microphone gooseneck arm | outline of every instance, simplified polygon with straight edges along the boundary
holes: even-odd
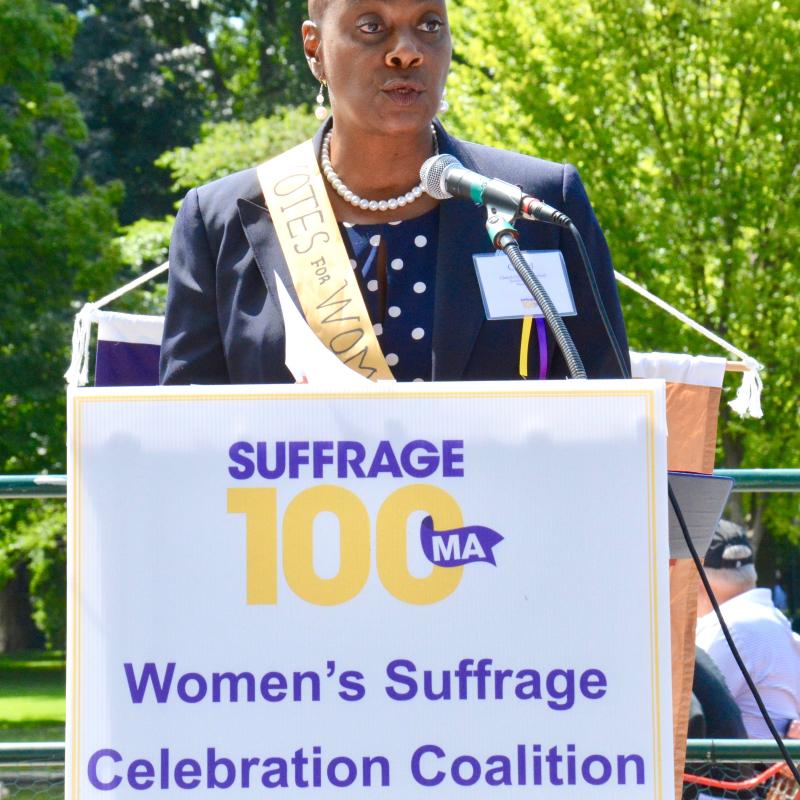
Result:
[[[470,200],[489,209],[490,215],[499,211],[509,230],[514,230],[513,223],[518,217],[554,225],[569,230],[576,244],[591,292],[622,378],[630,378],[630,373],[625,356],[609,318],[584,242],[577,228],[566,214],[534,197],[523,193],[520,187],[502,180],[487,177],[464,167],[455,157],[449,154],[439,154],[426,160],[419,173],[423,187],[428,194],[437,199],[447,199],[455,196]],[[493,228],[487,221],[487,229],[494,245],[502,226]]]
[[[488,213],[486,225],[488,235],[494,247],[503,251],[539,306],[565,359],[571,378],[587,379],[586,372],[576,347],[562,319],[538,278],[522,254],[516,240],[518,234],[513,225],[514,220],[522,216],[564,226],[570,222],[565,215],[535,198],[525,195],[519,187],[501,180],[488,178],[464,167],[453,155],[440,154],[425,161],[420,171],[421,184],[428,194],[437,199],[447,199],[454,196],[464,198],[486,207]]]
[[[575,379],[586,379],[587,375],[576,347],[562,319],[535,273],[524,257],[517,243],[515,232],[504,230],[493,238],[494,247],[503,251],[541,309],[559,348],[564,357],[571,377]],[[493,223],[491,210],[487,228]]]

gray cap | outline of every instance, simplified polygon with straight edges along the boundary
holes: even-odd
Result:
[[[705,556],[704,563],[706,567],[715,568],[735,568],[754,563],[754,552],[744,527],[724,519],[719,522]]]

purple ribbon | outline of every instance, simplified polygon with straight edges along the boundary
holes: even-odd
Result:
[[[493,549],[503,538],[500,534],[488,527],[476,525],[441,531],[434,530],[432,517],[428,516],[421,522],[420,537],[423,551],[427,559],[436,566],[447,567],[454,567],[481,561],[490,563],[496,566]]]
[[[537,332],[539,355],[539,379],[544,380],[547,378],[549,366],[547,334],[547,327],[546,322],[542,317],[537,317],[535,321]]]

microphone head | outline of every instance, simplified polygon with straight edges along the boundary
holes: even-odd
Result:
[[[462,167],[461,163],[453,156],[449,154],[440,154],[427,159],[420,168],[420,180],[424,191],[434,198],[439,200],[451,198],[453,195],[445,187],[444,179],[446,170],[451,167]]]

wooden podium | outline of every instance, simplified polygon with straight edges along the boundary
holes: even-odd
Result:
[[[675,745],[675,798],[680,800],[682,793],[688,726],[695,658],[695,635],[699,578],[696,567],[691,558],[670,560],[670,610],[673,694],[673,733]],[[721,389],[680,383],[667,383],[668,466],[670,470],[709,474],[713,473],[719,404]]]

